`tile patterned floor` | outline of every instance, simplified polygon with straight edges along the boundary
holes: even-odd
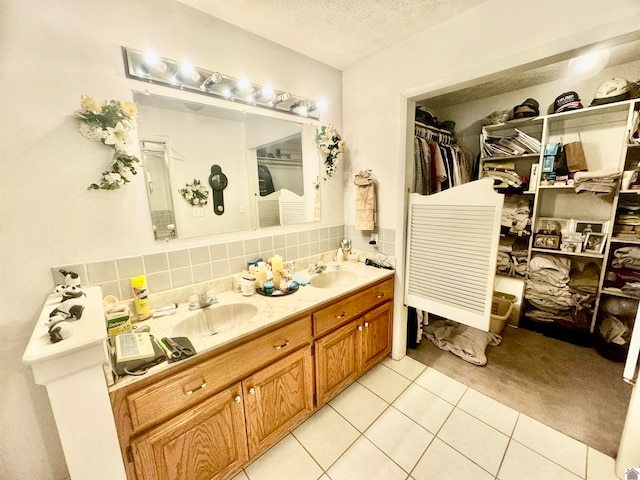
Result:
[[[449,479],[498,480],[615,480],[613,459],[408,357],[398,361],[384,360],[236,476],[232,480],[445,480]]]

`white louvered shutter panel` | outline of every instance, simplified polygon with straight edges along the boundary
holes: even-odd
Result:
[[[428,196],[410,194],[409,202],[407,261],[405,287],[405,304],[488,332],[489,327],[500,227],[501,214],[504,196],[495,192],[492,179],[482,179]]]

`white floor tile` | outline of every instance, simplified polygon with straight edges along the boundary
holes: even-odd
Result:
[[[381,364],[378,364],[365,374],[357,381],[391,404],[407,387],[411,382],[410,380]]]
[[[410,472],[433,439],[433,435],[393,407],[386,410],[365,433],[366,437],[406,471]]]
[[[414,382],[453,404],[457,404],[467,388],[465,385],[445,375],[430,367],[428,367]]]
[[[330,469],[327,473],[332,480],[405,480],[408,474],[404,471],[368,440],[364,437],[360,437]]]
[[[584,478],[586,471],[587,449],[586,445],[551,428],[521,413],[517,422],[513,435],[513,439],[517,441],[574,473],[579,476]]]
[[[316,480],[323,474],[323,470],[319,466],[292,435],[288,435],[246,468],[245,471],[250,480]]]
[[[404,391],[400,397],[393,402],[393,406],[435,435],[442,426],[454,408],[453,405],[434,394],[417,385],[413,384]]]
[[[518,412],[508,407],[473,389],[468,388],[457,406],[461,409],[503,433],[509,436],[512,434],[518,417]]]
[[[427,367],[421,363],[408,356],[404,356],[401,360],[394,360],[389,357],[385,357],[385,359],[381,362],[388,367],[399,373],[412,381],[420,375]]]
[[[388,406],[386,402],[359,383],[355,382],[330,402],[330,405],[341,415],[361,432],[364,432]]]
[[[531,480],[577,480],[581,478],[539,454],[519,443],[512,440],[508,446],[507,453],[500,469],[498,476],[499,480],[520,480],[524,479]]]
[[[439,438],[459,452],[492,474],[497,474],[509,441],[509,437],[498,431],[456,407],[438,434]]]
[[[361,434],[329,405],[325,405],[311,417],[293,431],[293,434],[303,446],[321,466],[326,471],[337,459]]]
[[[615,460],[612,458],[590,447],[588,449],[587,476],[586,475],[587,480],[618,480],[615,474]]]
[[[248,478],[244,471],[242,471],[232,478],[232,480],[248,480]]]
[[[416,480],[441,480],[462,479],[485,480],[493,480],[494,476],[485,471],[470,460],[437,438],[435,438],[411,474],[411,477]],[[528,477],[524,476],[520,480]]]

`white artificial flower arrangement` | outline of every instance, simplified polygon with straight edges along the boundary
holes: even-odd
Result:
[[[318,150],[325,156],[325,175],[324,179],[326,180],[332,176],[336,171],[339,163],[343,158],[346,144],[338,132],[332,124],[326,126],[322,126],[320,131],[316,133],[316,142]]]
[[[116,190],[130,181],[129,177],[136,174],[136,168],[141,161],[130,153],[134,140],[131,135],[136,129],[135,117],[137,110],[135,103],[128,101],[121,102],[112,100],[99,103],[93,98],[86,95],[81,95],[81,108],[76,114],[82,121],[79,132],[91,141],[99,141],[114,150],[114,154],[110,170],[103,172],[100,182],[91,184],[88,189]]]
[[[183,189],[179,189],[179,193],[181,194],[183,198],[193,206],[205,206],[208,202],[209,192],[207,188],[202,185],[198,179],[194,179],[192,184],[187,183]]]

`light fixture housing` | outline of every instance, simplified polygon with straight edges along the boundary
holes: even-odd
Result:
[[[215,71],[191,65],[190,63],[173,60],[126,47],[122,47],[126,76],[132,79],[215,97],[221,99],[233,101],[303,117],[319,119],[321,110],[313,107],[318,102],[284,91],[277,90],[269,86],[264,86],[252,83],[245,79],[240,79]]]

